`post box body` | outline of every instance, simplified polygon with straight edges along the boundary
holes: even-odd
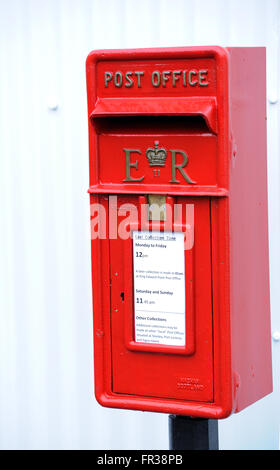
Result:
[[[97,399],[104,406],[214,418],[223,418],[248,406],[272,391],[267,212],[265,48],[192,47],[184,48],[94,51],[87,58],[87,89],[88,97],[92,255],[95,391]],[[152,203],[163,200],[162,213],[154,215]]]

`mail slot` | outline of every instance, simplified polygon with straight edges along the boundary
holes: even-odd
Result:
[[[89,149],[94,345],[95,396],[103,406],[213,418],[224,418],[247,407],[272,391],[267,211],[265,48],[191,47],[181,48],[95,51],[89,54],[86,65],[89,131]]]

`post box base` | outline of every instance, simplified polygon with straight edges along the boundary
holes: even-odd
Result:
[[[218,439],[218,421],[213,419],[195,418],[185,416],[169,415],[169,446],[170,450],[219,450]]]

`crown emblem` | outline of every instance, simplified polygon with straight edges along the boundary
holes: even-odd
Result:
[[[146,151],[146,156],[148,160],[150,166],[165,166],[165,162],[167,155],[167,151],[163,148],[158,148],[159,141],[155,141],[155,147],[153,148],[148,148]]]

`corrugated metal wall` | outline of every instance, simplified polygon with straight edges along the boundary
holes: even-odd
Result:
[[[88,157],[86,103],[84,63],[88,53],[95,48],[116,48],[195,45],[250,46],[266,46],[268,61],[268,130],[272,332],[280,331],[279,309],[280,305],[279,286],[280,251],[279,86],[280,49],[279,32],[279,0],[156,0],[33,0],[0,0],[0,252],[0,448],[19,448],[168,449],[167,415],[103,409],[94,400],[93,391],[90,249],[88,189]],[[274,393],[242,413],[219,423],[221,449],[278,449],[280,342],[273,341]]]

